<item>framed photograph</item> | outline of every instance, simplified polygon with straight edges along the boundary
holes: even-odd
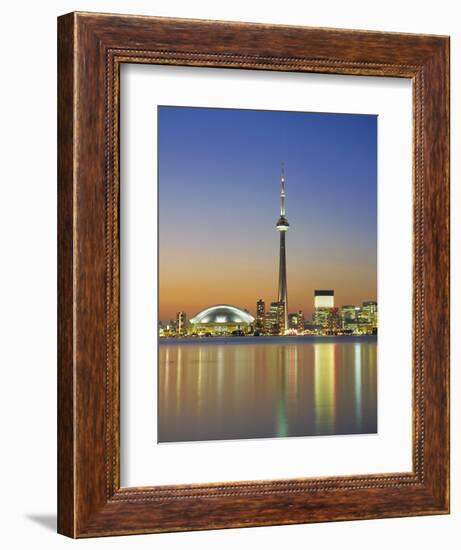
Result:
[[[58,272],[58,531],[66,536],[84,537],[438,514],[449,513],[449,37],[71,12],[58,19]]]

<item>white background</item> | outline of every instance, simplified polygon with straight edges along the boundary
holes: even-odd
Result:
[[[412,299],[412,87],[409,79],[226,70],[131,65],[122,67],[121,82],[121,335],[121,484],[127,486],[254,480],[411,471]],[[153,327],[157,326],[156,310],[157,270],[157,188],[155,181],[157,162],[157,105],[167,104],[196,106],[373,114],[378,116],[378,293],[380,324],[378,354],[378,434],[332,437],[300,437],[157,445],[157,361]],[[399,316],[395,316],[395,303],[399,305]],[[397,262],[399,270],[387,269]]]
[[[397,519],[131,537],[73,542],[55,534],[56,452],[56,39],[56,16],[72,10],[87,10],[335,27],[447,34],[452,35],[452,151],[460,151],[459,100],[461,79],[459,47],[461,36],[461,25],[456,2],[447,0],[370,2],[357,0],[320,2],[235,0],[225,2],[174,0],[154,3],[146,0],[115,0],[26,2],[19,0],[2,5],[2,76],[0,90],[1,179],[0,218],[1,259],[0,310],[1,366],[6,376],[0,390],[1,445],[1,545],[6,548],[58,548],[78,545],[85,548],[236,548],[266,547],[384,549],[391,547],[425,549],[458,548],[461,531],[461,450],[459,445],[461,430],[459,399],[461,393],[459,332],[459,317],[453,316],[452,375],[452,512],[450,516]],[[452,164],[452,281],[460,279],[460,197],[457,183],[461,176],[458,159],[453,153]],[[452,312],[461,308],[459,285],[453,284]]]

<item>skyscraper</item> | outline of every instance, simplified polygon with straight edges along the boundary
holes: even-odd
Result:
[[[328,325],[328,317],[331,309],[334,308],[334,290],[315,290],[314,295],[314,314],[313,318],[314,324],[325,329]]]
[[[265,307],[265,302],[261,299],[260,298],[257,302],[256,307],[256,322],[255,327],[257,332],[263,332],[264,330]]]
[[[314,308],[334,308],[334,290],[315,290],[314,295]]]
[[[287,323],[288,316],[286,310],[286,306],[284,302],[277,302],[277,318],[278,334],[283,335],[285,334],[289,327]]]
[[[286,261],[286,250],[285,235],[289,225],[288,221],[285,215],[285,182],[284,169],[282,165],[281,184],[280,207],[280,216],[276,224],[277,230],[280,234],[279,275],[278,298],[279,304],[283,304],[283,322],[284,330],[288,329],[288,313],[287,290]]]
[[[270,305],[270,309],[266,312],[265,317],[265,333],[275,335],[281,334],[283,330],[283,305],[279,302],[272,302]]]

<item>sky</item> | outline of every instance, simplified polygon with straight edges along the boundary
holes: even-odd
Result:
[[[308,319],[313,313],[314,289],[335,289],[335,307],[347,304],[360,305],[363,301],[376,300],[377,288],[377,116],[363,115],[175,107],[158,106],[159,244],[159,317],[163,322],[174,318],[177,311],[185,311],[189,319],[205,307],[221,303],[244,308],[255,314],[256,301],[261,298],[268,304],[277,300],[279,249],[279,235],[275,227],[280,211],[281,164],[285,168],[286,216],[290,224],[286,237],[288,305],[289,312],[303,310]]]

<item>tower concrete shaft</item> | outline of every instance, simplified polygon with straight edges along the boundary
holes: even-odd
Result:
[[[280,232],[280,252],[279,275],[278,302],[283,303],[284,315],[283,313],[284,323],[284,330],[288,329],[288,316],[287,293],[286,263],[285,232]]]
[[[279,303],[283,303],[283,316],[284,324],[283,331],[288,330],[288,313],[287,290],[286,258],[286,235],[289,225],[288,221],[285,215],[285,179],[283,167],[282,166],[280,205],[280,216],[277,222],[277,229],[280,234],[279,272],[278,301]]]

